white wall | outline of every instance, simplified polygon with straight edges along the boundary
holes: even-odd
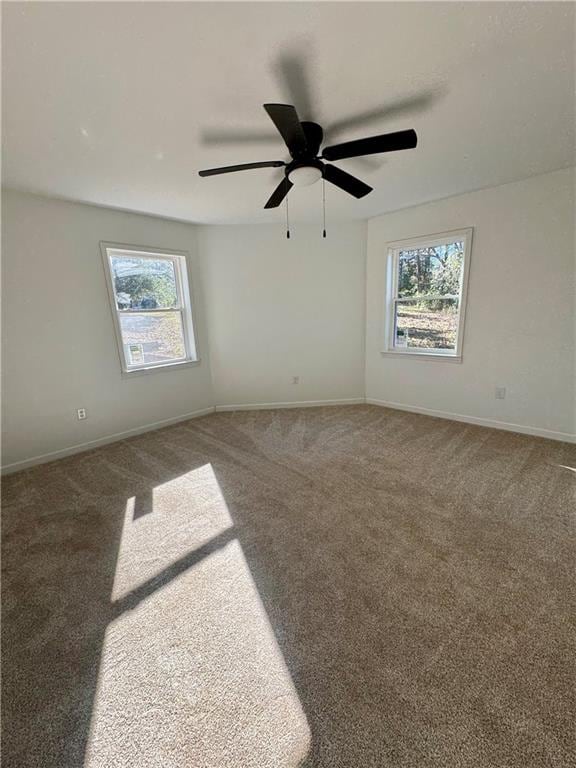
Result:
[[[337,400],[364,398],[365,221],[329,225],[327,240],[322,239],[320,226],[293,223],[290,241],[279,225],[199,227],[199,241],[204,267],[207,317],[215,398],[218,405]],[[298,385],[291,384],[294,376],[301,377]]]
[[[356,400],[367,396],[370,400],[501,424],[559,437],[575,432],[574,285],[574,171],[561,171],[384,215],[370,221],[332,224],[324,241],[317,226],[294,223],[289,242],[278,225],[200,227],[9,191],[3,192],[3,466],[220,405]],[[201,363],[195,367],[125,378],[121,373],[99,245],[100,239],[189,251]],[[468,226],[475,227],[462,364],[387,357],[381,355],[386,241]],[[493,399],[496,385],[508,388],[505,401]],[[88,408],[88,420],[77,421],[77,407]]]
[[[573,434],[575,430],[574,378],[574,169],[555,172],[515,183],[463,195],[377,217],[368,222],[367,281],[366,392],[369,399],[530,428],[536,431]],[[383,303],[387,241],[473,226],[474,233],[462,364],[382,356]],[[506,400],[494,400],[495,386],[507,387]]]
[[[3,193],[3,450],[2,462],[4,466],[30,458],[213,406],[195,230],[195,226],[7,191]],[[122,377],[99,243],[103,240],[187,251],[196,317],[200,364],[196,366],[135,376],[129,379]],[[77,421],[76,408],[86,407],[88,420]]]

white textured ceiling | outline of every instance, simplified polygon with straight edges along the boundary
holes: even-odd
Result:
[[[282,176],[282,169],[266,169],[201,179],[196,172],[204,167],[273,159],[287,159],[287,152],[261,105],[265,102],[295,103],[302,119],[315,119],[327,129],[362,113],[376,113],[363,124],[345,123],[331,133],[331,142],[415,127],[420,140],[417,149],[359,161],[341,161],[339,165],[372,185],[375,191],[360,201],[327,184],[328,218],[360,218],[469,190],[511,181],[574,164],[574,5],[570,3],[413,2],[405,3],[24,3],[3,4],[4,184],[70,199],[199,222],[282,222],[284,209],[265,211],[262,206]],[[290,193],[291,218],[320,220],[321,184]]]

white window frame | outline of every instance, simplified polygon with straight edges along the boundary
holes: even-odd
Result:
[[[386,275],[384,341],[382,354],[407,357],[461,362],[464,334],[468,287],[468,280],[471,256],[473,227],[389,242]],[[397,302],[403,302],[398,297],[398,269],[399,255],[401,251],[441,245],[458,241],[463,241],[464,252],[458,307],[458,324],[454,351],[431,348],[401,348],[395,346],[395,310]],[[443,298],[435,296],[427,298]]]
[[[188,256],[187,252],[107,242],[101,242],[100,247],[103,260],[107,286],[112,313],[122,373],[129,376],[150,372],[174,369],[199,364],[198,348],[196,340],[193,307],[188,272]],[[178,302],[176,307],[168,309],[153,309],[139,310],[131,309],[121,310],[117,307],[112,268],[112,257],[119,254],[138,258],[165,259],[173,262]],[[180,312],[182,324],[185,350],[185,357],[160,363],[131,364],[127,358],[121,333],[120,316],[124,314],[149,314],[156,312]]]

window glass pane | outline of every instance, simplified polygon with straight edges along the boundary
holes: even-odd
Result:
[[[464,245],[463,241],[458,241],[439,246],[400,250],[398,260],[398,297],[405,297],[438,295],[459,297],[464,253]]]
[[[396,348],[411,348],[455,350],[458,326],[458,299],[443,299],[425,300],[417,299],[409,301],[396,302],[396,307],[394,342]]]
[[[162,309],[176,307],[178,303],[176,281],[173,261],[169,259],[144,258],[135,256],[120,255],[111,257],[112,273],[116,302],[118,310],[129,309]]]
[[[186,355],[181,316],[179,311],[166,312],[144,313],[133,314],[129,313],[119,315],[123,343],[127,362],[129,366],[149,365],[165,363],[176,360],[184,359]]]

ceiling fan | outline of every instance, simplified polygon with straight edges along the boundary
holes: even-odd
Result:
[[[293,186],[306,186],[314,183],[322,178],[343,190],[356,198],[361,198],[370,193],[372,188],[357,178],[334,165],[324,163],[345,159],[414,148],[417,144],[417,135],[413,129],[369,137],[325,147],[319,155],[324,133],[322,127],[318,123],[307,121],[300,121],[295,108],[291,105],[279,104],[263,104],[264,108],[270,117],[284,141],[292,159],[288,162],[278,160],[250,163],[203,170],[199,171],[199,175],[203,177],[266,167],[284,167],[285,176],[276,188],[265,205],[266,209],[279,207]]]

